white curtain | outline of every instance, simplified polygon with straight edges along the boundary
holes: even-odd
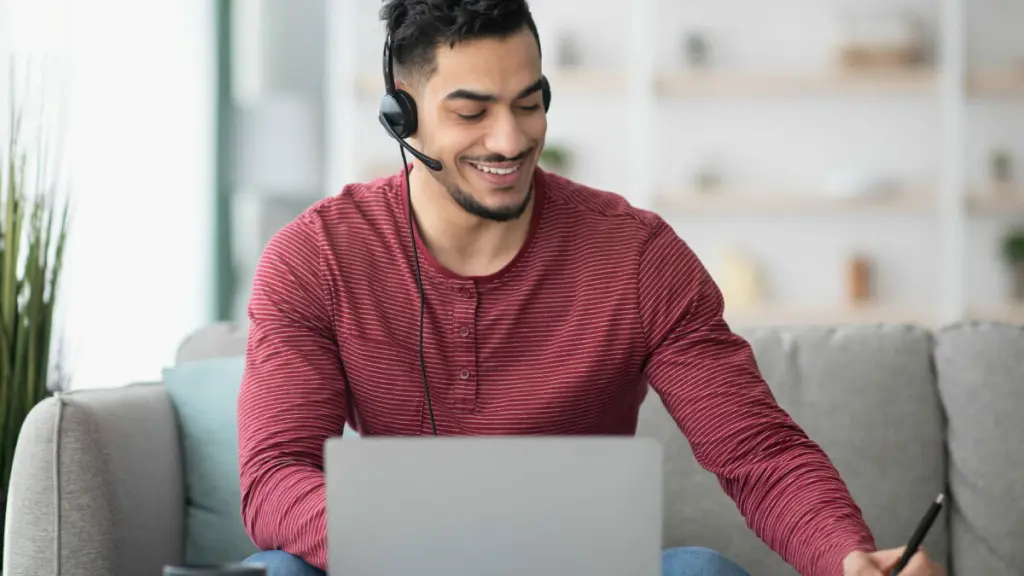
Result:
[[[0,0],[0,49],[13,53],[18,61],[48,55],[45,62],[67,64],[59,70],[66,87],[66,154],[74,211],[61,304],[66,364],[73,388],[109,387],[159,378],[162,368],[172,363],[176,347],[185,336],[211,319],[212,287],[211,262],[215,148],[215,0]]]

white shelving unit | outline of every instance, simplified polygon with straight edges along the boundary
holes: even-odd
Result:
[[[694,72],[666,62],[666,33],[679,10],[666,10],[668,0],[640,0],[596,6],[595,10],[622,26],[609,47],[609,33],[595,24],[577,24],[582,0],[531,0],[545,54],[545,69],[555,92],[548,142],[570,142],[584,159],[575,178],[622,194],[635,205],[661,213],[699,253],[710,252],[704,239],[741,232],[757,248],[764,233],[764,249],[778,257],[787,241],[796,247],[791,259],[815,259],[798,270],[787,263],[778,274],[812,278],[817,269],[841,270],[834,260],[822,265],[820,259],[867,248],[879,254],[887,273],[898,278],[905,268],[916,270],[912,278],[900,286],[881,278],[881,285],[900,298],[881,297],[876,305],[843,305],[842,278],[818,279],[813,289],[793,289],[785,301],[752,310],[727,310],[741,324],[896,322],[908,321],[937,325],[969,318],[1024,320],[1024,308],[1002,298],[973,294],[969,278],[979,257],[972,228],[980,220],[1024,216],[1024,186],[989,187],[971,171],[971,110],[991,99],[1024,109],[1024,70],[1003,65],[971,67],[968,4],[965,0],[898,0],[905,8],[925,11],[934,21],[934,65],[868,73],[839,72],[833,67],[714,66]],[[691,164],[697,135],[724,147],[731,144],[705,117],[736,105],[736,123],[755,119],[748,132],[764,150],[786,147],[782,140],[791,137],[797,154],[815,150],[799,136],[813,133],[815,121],[847,122],[853,148],[869,140],[867,124],[914,118],[891,128],[893,155],[869,150],[858,154],[871,160],[888,159],[898,167],[901,146],[912,148],[913,176],[892,196],[854,201],[831,197],[814,184],[774,184],[728,183],[715,193],[701,193],[675,176],[684,158]],[[380,65],[382,35],[373,4],[347,1],[328,3],[327,111],[328,194],[336,193],[341,184],[399,170],[398,151],[376,122],[376,103],[383,90]],[[583,48],[609,57],[608,62],[564,70],[554,64],[555,37],[566,29],[587,37]],[[772,17],[773,9],[747,0],[729,0],[719,9],[702,0],[686,8],[732,33],[732,22],[716,15],[730,13],[732,20]],[[796,119],[804,108],[812,117],[776,139],[762,136],[773,113]],[[826,235],[820,240],[787,240],[781,236],[806,224]],[[984,294],[1009,292],[995,283],[1006,282],[989,262]],[[856,1],[828,0],[833,9],[856,5]],[[794,2],[780,2],[774,11],[794,10]],[[827,144],[847,145],[842,134]],[[915,235],[913,242],[894,238],[901,234]],[[905,125],[921,135],[903,136]],[[877,121],[868,110],[885,110]],[[750,103],[764,114],[740,108]],[[885,242],[893,234],[893,252]]]

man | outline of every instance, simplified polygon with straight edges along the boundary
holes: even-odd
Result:
[[[385,0],[381,13],[391,35],[396,82],[411,98],[417,125],[407,143],[433,160],[413,159],[410,173],[345,187],[341,194],[318,203],[275,235],[262,256],[252,289],[247,366],[238,404],[243,520],[254,542],[265,551],[251,559],[271,565],[271,576],[323,575],[327,557],[322,445],[348,423],[364,435],[476,434],[633,434],[648,385],[662,398],[704,467],[715,473],[759,537],[806,576],[883,575],[902,550],[874,551],[874,540],[838,474],[824,454],[776,404],[757,368],[749,346],[725,325],[721,294],[694,253],[658,215],[629,206],[621,197],[586,187],[536,168],[547,126],[539,37],[525,0]],[[710,550],[685,548],[665,551],[665,574],[744,575],[739,566]],[[902,574],[924,576],[942,572],[922,551]],[[423,299],[422,348],[420,342],[421,282]]]

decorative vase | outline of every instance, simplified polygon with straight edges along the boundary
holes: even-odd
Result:
[[[576,69],[581,65],[582,61],[581,48],[578,40],[575,35],[565,32],[558,37],[556,52],[556,60],[560,68],[565,69]]]
[[[871,263],[868,258],[862,255],[856,255],[849,261],[848,278],[848,298],[851,304],[862,304],[871,300],[872,296],[872,268]]]
[[[694,32],[685,36],[683,44],[686,61],[691,68],[701,69],[707,67],[710,54],[710,43],[706,35],[699,32]]]

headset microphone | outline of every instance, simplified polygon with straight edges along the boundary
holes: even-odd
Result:
[[[430,157],[415,149],[399,136],[392,125],[387,119],[382,111],[379,115],[379,120],[381,124],[385,129],[400,145],[414,156],[423,162],[430,170],[438,171],[442,170],[442,165],[440,161]]]

